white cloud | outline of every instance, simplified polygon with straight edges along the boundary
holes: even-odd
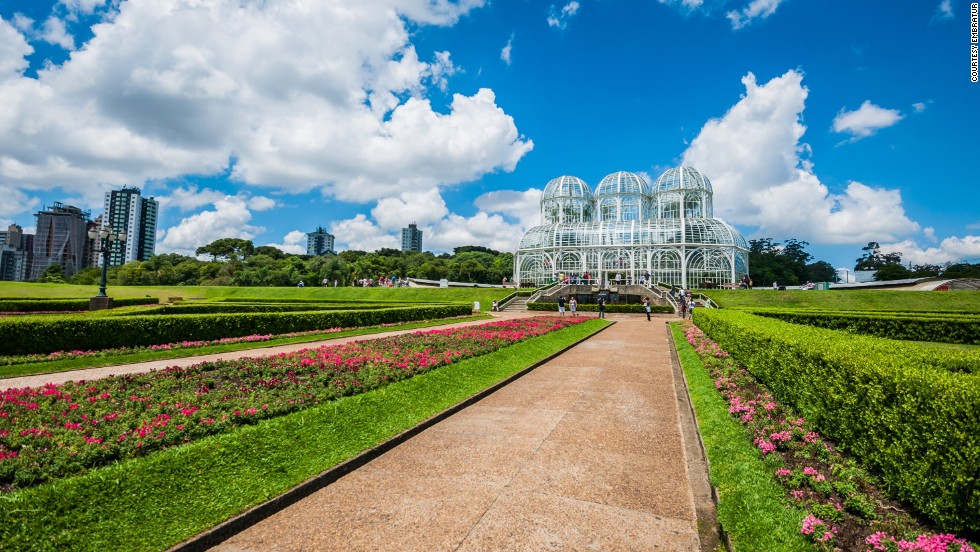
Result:
[[[85,14],[90,14],[94,13],[96,9],[105,6],[108,0],[59,0],[59,3],[67,7],[70,12],[77,12]]]
[[[474,201],[475,206],[482,211],[489,213],[498,213],[520,222],[521,232],[534,226],[542,224],[540,208],[540,203],[543,191],[539,189],[530,189],[522,192],[509,190],[492,191],[477,197]],[[512,237],[512,243],[516,243],[520,236],[520,232]]]
[[[431,62],[419,61],[408,29],[413,25],[449,25],[484,1],[379,0],[369,3],[130,0],[118,4],[118,13],[92,28],[94,36],[66,62],[41,70],[36,79],[21,76],[30,47],[14,27],[0,21],[0,182],[21,189],[44,189],[95,197],[116,186],[193,174],[216,174],[233,165],[232,177],[245,184],[302,192],[320,188],[328,196],[363,202],[476,180],[488,172],[511,171],[534,144],[518,132],[513,119],[497,106],[494,92],[485,88],[470,96],[455,94],[447,111],[435,109],[425,97],[427,86],[448,87],[449,77],[458,72],[448,52],[438,52]],[[100,9],[94,0],[68,2],[80,11]]]
[[[951,0],[941,0],[933,17],[933,20],[945,20],[952,19],[954,15]]]
[[[27,56],[31,54],[34,50],[14,25],[20,26],[16,15],[13,25],[0,16],[0,82],[20,75],[28,66]],[[0,112],[0,124],[8,116]],[[34,22],[29,19],[28,26]]]
[[[74,37],[67,32],[64,22],[54,16],[50,16],[45,22],[42,30],[39,35],[41,39],[52,44],[60,46],[64,49],[71,51],[75,49]]]
[[[742,80],[747,92],[722,118],[708,121],[682,156],[682,164],[697,168],[713,182],[715,215],[732,223],[758,227],[760,234],[790,237],[825,244],[892,240],[901,235],[916,231],[920,227],[905,214],[899,191],[873,188],[857,182],[850,182],[841,194],[832,194],[812,171],[812,162],[808,159],[809,145],[800,141],[806,129],[801,120],[808,89],[802,85],[802,73],[790,71],[760,86],[751,72]]]
[[[245,199],[233,196],[225,196],[213,203],[214,210],[207,210],[182,219],[177,225],[167,229],[164,237],[159,241],[157,250],[161,252],[173,252],[193,256],[197,248],[222,238],[237,238],[251,240],[266,229],[248,224],[252,217]]]
[[[6,230],[6,227],[13,222],[13,217],[18,214],[25,212],[32,211],[38,208],[41,202],[37,197],[31,197],[25,194],[21,191],[10,187],[6,185],[0,184],[0,198],[4,198],[0,203],[0,230]]]
[[[373,218],[381,228],[387,231],[399,230],[414,222],[421,226],[424,226],[440,219],[449,213],[445,203],[438,190],[434,188],[426,192],[409,192],[403,193],[397,198],[386,198],[378,201],[377,205],[371,212]]]
[[[846,111],[842,108],[833,121],[833,131],[851,134],[854,140],[870,136],[880,129],[890,127],[902,119],[903,115],[897,109],[886,109],[871,103],[870,100],[866,100],[856,111]]]
[[[507,43],[502,50],[500,56],[506,65],[511,65],[512,58],[511,57],[512,49],[512,45],[514,36],[512,34]]]
[[[967,235],[961,238],[953,236],[942,240],[938,247],[930,247],[922,248],[915,242],[911,240],[905,240],[900,242],[880,244],[881,252],[886,253],[901,252],[903,263],[911,262],[913,265],[955,263],[980,258],[980,236]]]
[[[286,253],[303,255],[307,253],[306,241],[307,237],[306,233],[298,230],[293,230],[285,235],[282,243],[269,243],[264,245],[275,247]]]
[[[424,239],[425,248],[441,251],[450,251],[456,247],[466,245],[479,245],[504,252],[513,251],[521,232],[520,226],[506,222],[502,216],[479,212],[471,217],[464,217],[453,213],[430,227],[431,237]]]
[[[213,204],[222,199],[227,195],[223,193],[209,188],[200,189],[196,186],[191,185],[183,188],[178,187],[172,190],[169,196],[155,197],[163,208],[171,207],[175,207],[184,212],[195,210],[206,205]]]
[[[930,227],[925,227],[923,231],[924,236],[931,242],[935,243],[938,242],[938,238],[936,236],[934,228]]]
[[[572,16],[576,15],[581,5],[577,1],[573,0],[557,11],[554,5],[551,6],[547,20],[548,25],[555,28],[564,29],[567,27],[568,21]]]
[[[759,19],[765,19],[775,12],[783,0],[753,0],[740,11],[735,10],[727,12],[726,16],[730,21],[733,29],[738,30],[747,26]]]
[[[335,236],[335,246],[338,250],[347,249],[352,250],[375,251],[381,248],[400,248],[400,238],[386,232],[371,221],[363,214],[358,214],[352,219],[348,219],[331,223],[329,232]],[[423,233],[423,245],[425,246],[425,237]]]
[[[263,211],[271,209],[278,205],[276,201],[270,198],[262,196],[254,196],[248,199],[248,207],[253,211]]]
[[[915,112],[922,112],[926,109],[926,104],[922,102],[917,102],[913,104],[912,105],[912,106]]]

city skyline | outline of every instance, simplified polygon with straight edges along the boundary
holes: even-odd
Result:
[[[839,1],[753,0],[568,1],[551,4],[379,0],[348,8],[342,25],[334,7],[286,0],[270,5],[211,0],[15,0],[0,6],[0,102],[12,107],[0,120],[0,228],[15,222],[30,231],[35,210],[57,201],[95,210],[107,191],[133,185],[160,201],[156,251],[194,255],[194,249],[221,237],[240,238],[302,255],[309,231],[326,222],[339,250],[399,248],[401,229],[414,220],[435,253],[470,244],[513,252],[523,231],[541,222],[539,203],[546,182],[570,174],[595,187],[607,174],[630,170],[653,182],[667,168],[693,165],[715,186],[717,215],[749,238],[804,239],[814,257],[848,269],[870,240],[916,264],[980,260],[980,229],[973,132],[980,120],[980,86],[969,81],[969,3],[960,0],[900,1],[884,7]]]

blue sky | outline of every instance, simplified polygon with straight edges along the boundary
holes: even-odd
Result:
[[[523,0],[382,0],[332,3],[308,0],[0,0],[0,224],[34,225],[33,212],[58,200],[100,213],[103,192],[130,184],[161,201],[157,251],[185,253],[220,237],[240,237],[305,253],[305,234],[322,225],[336,235],[338,250],[398,247],[399,228],[414,220],[425,232],[424,247],[438,252],[473,243],[512,252],[522,231],[538,223],[539,192],[552,177],[576,175],[595,187],[605,174],[627,169],[653,179],[669,167],[685,164],[699,168],[715,185],[715,215],[737,226],[748,238],[803,239],[816,257],[849,268],[871,240],[915,263],[980,262],[980,194],[977,185],[980,85],[970,82],[969,3],[963,0],[906,0],[886,3],[825,0],[581,0],[553,3]]]

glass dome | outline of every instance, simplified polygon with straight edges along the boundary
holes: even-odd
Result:
[[[544,190],[543,199],[560,198],[587,198],[591,199],[593,196],[591,189],[588,184],[578,177],[565,175],[555,178],[548,182]]]
[[[692,167],[679,167],[664,172],[652,186],[634,172],[615,172],[603,178],[593,194],[585,182],[573,176],[562,176],[548,182],[541,200],[542,224],[529,229],[521,238],[515,256],[515,280],[522,284],[543,285],[563,277],[588,275],[589,285],[603,285],[619,274],[628,282],[659,282],[688,287],[734,283],[748,273],[748,244],[738,230],[723,221],[712,218],[712,187],[709,180]]]
[[[603,178],[596,190],[596,196],[630,194],[628,195],[648,196],[651,192],[650,185],[641,177],[635,173],[623,171],[619,171],[608,175]]]
[[[691,167],[677,167],[666,170],[656,181],[653,186],[654,193],[683,190],[684,191],[693,191],[697,190],[712,193],[712,187],[710,181],[697,170]]]

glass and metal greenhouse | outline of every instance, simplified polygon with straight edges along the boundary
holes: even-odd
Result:
[[[526,285],[541,285],[563,278],[602,284],[611,282],[634,283],[644,280],[688,287],[705,287],[737,282],[748,273],[748,248],[745,239],[735,228],[713,217],[711,182],[693,167],[667,169],[652,185],[638,175],[630,172],[616,172],[603,178],[594,193],[586,182],[574,176],[561,176],[550,181],[545,188],[541,202],[543,224],[530,229],[522,236],[515,257],[515,282]]]

